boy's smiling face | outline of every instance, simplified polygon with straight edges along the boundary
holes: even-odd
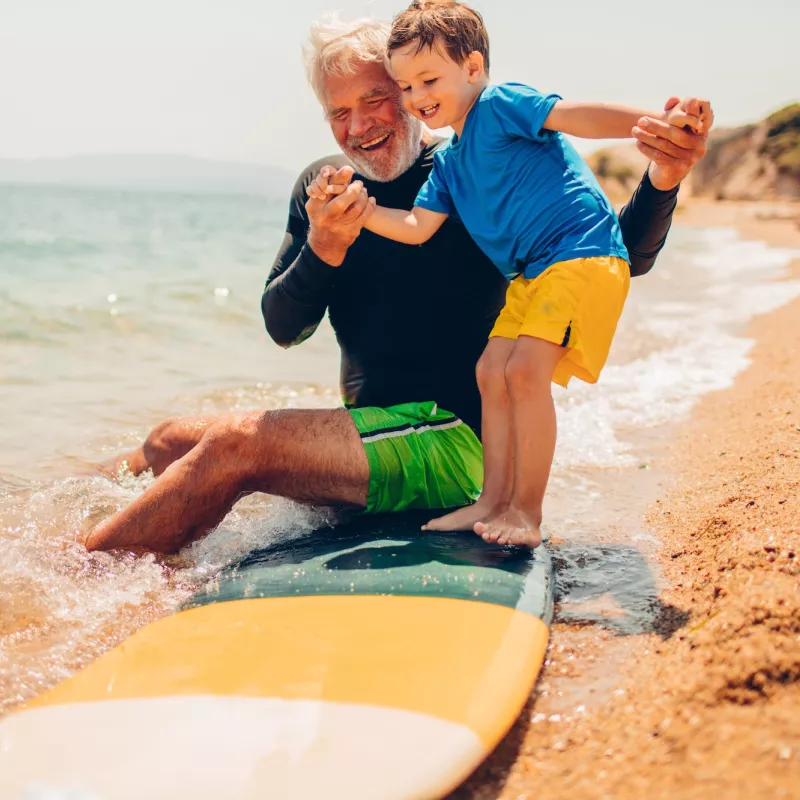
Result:
[[[417,51],[417,43],[413,42],[392,52],[390,56],[391,73],[400,88],[404,105],[409,112],[433,128],[452,126],[459,135],[467,114],[477,97],[488,82],[481,53],[474,52],[460,65],[435,46]]]

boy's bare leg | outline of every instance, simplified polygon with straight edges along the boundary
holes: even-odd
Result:
[[[369,466],[361,438],[348,412],[337,410],[280,410],[226,416],[206,429],[199,442],[185,455],[170,465],[156,481],[129,505],[103,522],[87,535],[85,542],[89,550],[130,549],[172,553],[217,525],[242,495],[253,492],[262,492],[284,496],[303,502],[361,507],[366,504],[369,480]]]
[[[487,541],[520,546],[537,547],[541,542],[542,504],[552,463],[556,440],[556,416],[550,383],[555,369],[565,352],[559,345],[529,336],[520,336],[508,363],[506,372],[513,424],[514,446],[514,477],[512,494],[507,508],[489,521],[477,523],[473,529]]]
[[[512,339],[493,337],[488,343],[479,361],[476,369],[482,404],[482,435],[484,466],[484,480],[481,495],[475,503],[433,520],[423,526],[422,530],[473,530],[474,524],[497,514],[508,503],[511,493],[513,457],[512,425],[505,371],[515,343]]]
[[[136,477],[149,469],[156,476],[160,475],[172,463],[185,455],[198,443],[209,426],[223,420],[223,415],[210,416],[186,417],[168,419],[154,427],[148,435],[141,446],[100,466],[104,472],[115,478],[123,468]]]

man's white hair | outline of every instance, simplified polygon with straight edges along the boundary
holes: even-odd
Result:
[[[364,18],[348,22],[342,20],[336,15],[329,15],[312,24],[307,42],[303,49],[304,61],[308,80],[319,101],[324,107],[323,86],[324,78],[329,75],[340,77],[354,74],[361,63],[385,63],[386,49],[390,28],[389,24],[370,18]]]

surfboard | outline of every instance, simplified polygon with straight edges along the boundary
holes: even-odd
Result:
[[[429,534],[418,530],[429,513],[360,517],[265,548],[225,571],[175,613],[145,627],[92,664],[0,722],[0,798],[206,799],[319,798],[441,798],[463,781],[493,749],[513,723],[530,694],[544,658],[552,606],[552,565],[546,546],[533,552],[490,545],[473,534]]]

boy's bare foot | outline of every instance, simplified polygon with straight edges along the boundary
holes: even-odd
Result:
[[[422,530],[431,531],[473,531],[475,524],[486,520],[497,514],[497,508],[494,504],[478,499],[474,504],[460,508],[441,517],[433,519],[421,527]]]
[[[473,530],[486,541],[499,544],[533,548],[538,547],[542,541],[542,536],[540,524],[535,523],[531,517],[511,507],[486,522],[480,521],[475,524]]]

